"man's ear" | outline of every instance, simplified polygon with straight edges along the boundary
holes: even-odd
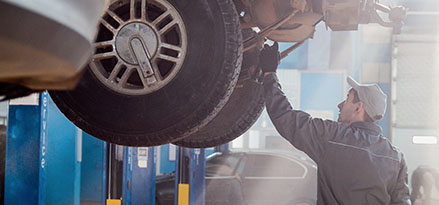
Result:
[[[363,105],[364,106],[363,102],[360,101],[356,103],[356,107],[355,111],[358,112],[360,112],[364,110],[364,109]]]

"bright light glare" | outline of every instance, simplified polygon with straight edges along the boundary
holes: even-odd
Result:
[[[244,146],[244,136],[241,136],[232,141],[232,148],[239,149],[239,148],[243,148]]]
[[[437,136],[413,136],[412,141],[415,144],[437,144],[438,140]]]
[[[260,133],[259,131],[251,130],[249,132],[249,148],[256,148],[256,149],[260,148]]]

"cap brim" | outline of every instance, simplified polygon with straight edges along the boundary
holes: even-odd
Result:
[[[358,88],[359,86],[360,88],[360,84],[356,81],[350,76],[348,76],[347,79],[348,84],[354,89],[357,90]]]

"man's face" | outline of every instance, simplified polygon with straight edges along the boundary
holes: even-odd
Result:
[[[351,89],[348,94],[346,99],[338,105],[339,111],[338,119],[337,121],[345,125],[349,125],[354,121],[357,114],[356,112],[359,106],[358,105],[359,102],[355,103],[353,102],[355,93],[354,95],[353,90],[354,89]]]

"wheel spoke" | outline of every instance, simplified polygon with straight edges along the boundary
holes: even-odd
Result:
[[[135,0],[131,0],[130,3],[130,19],[135,19]]]
[[[106,41],[98,42],[94,43],[94,47],[97,48],[102,48],[112,46],[114,42],[113,40],[109,40],[111,41]]]
[[[124,21],[116,14],[112,11],[108,9],[107,12],[107,14],[111,17],[117,22],[120,24],[123,24]]]
[[[116,82],[115,80],[123,65],[120,61],[114,66],[114,67],[110,74],[108,78],[108,80],[112,82]]]
[[[162,43],[161,46],[168,49],[175,51],[179,53],[182,52],[182,48],[178,46],[172,45],[173,44]]]
[[[144,19],[145,21],[146,17],[146,5],[147,7],[146,2],[146,0],[141,0],[141,19]]]
[[[92,56],[92,60],[94,61],[98,61],[99,60],[111,58],[116,56],[116,55],[112,50],[111,52],[101,53],[96,54]]]
[[[152,24],[157,26],[160,22],[168,16],[171,14],[169,13],[171,12],[167,11],[165,12],[155,19],[152,23]]]
[[[162,77],[159,69],[157,64],[155,63],[157,62],[153,62],[151,63],[154,71],[154,75],[157,82],[159,82],[163,81],[163,77]]]
[[[108,22],[101,18],[100,21],[100,23],[110,31],[113,33],[116,33],[116,29],[109,24]]]
[[[120,80],[118,85],[120,86],[118,87],[123,87],[127,82],[132,73],[133,69],[133,67],[127,67],[127,68],[123,74]]]
[[[160,35],[163,35],[164,34],[175,25],[177,24],[177,21],[175,20],[173,20],[170,22],[159,31]]]
[[[177,63],[179,60],[180,59],[164,54],[160,54],[159,53],[158,58],[169,61]]]

